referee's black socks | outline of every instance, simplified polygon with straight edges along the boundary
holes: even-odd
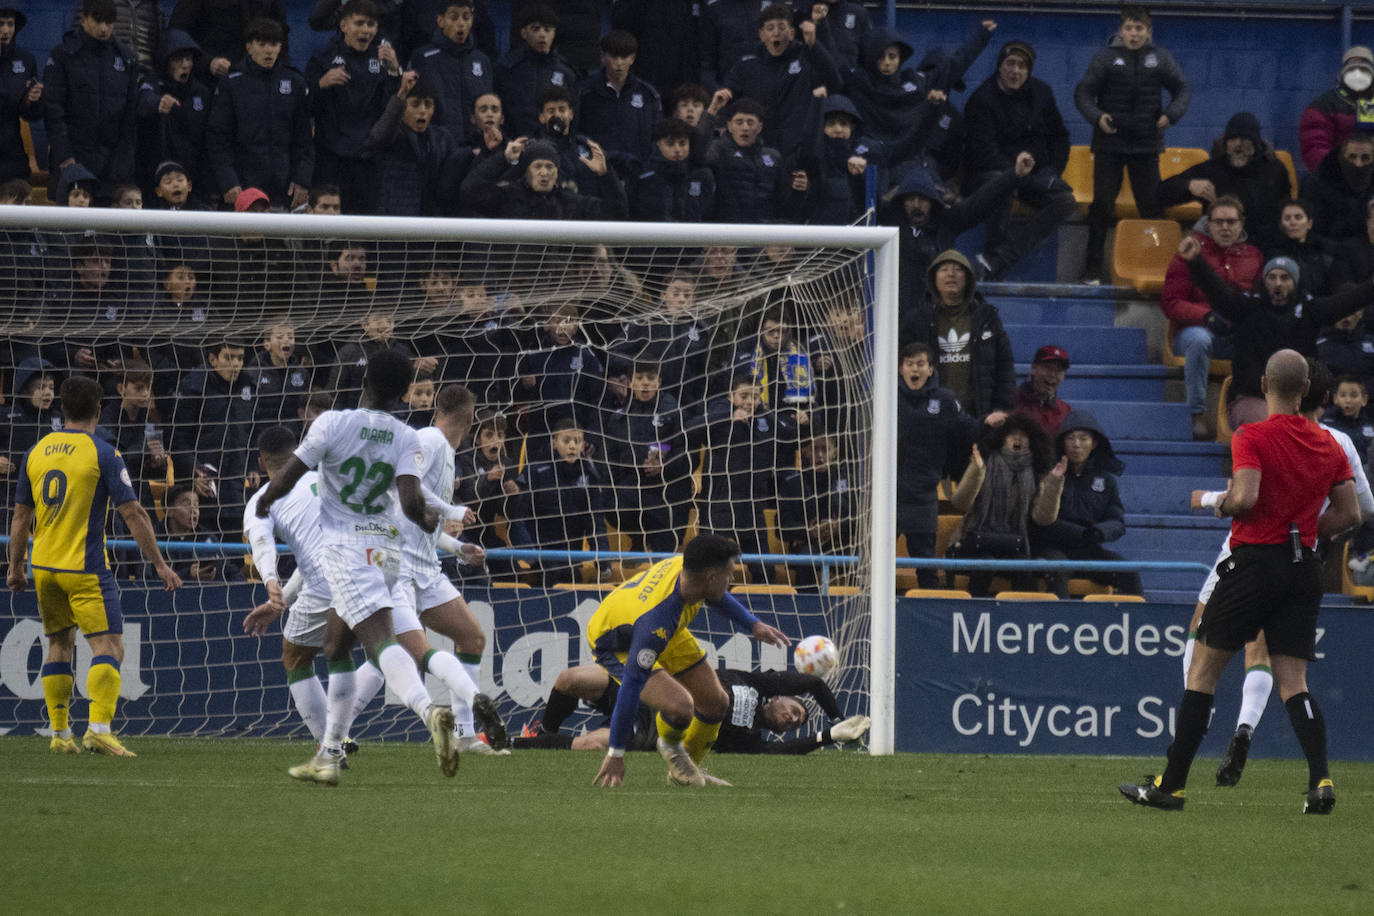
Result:
[[[1309,765],[1309,790],[1317,788],[1320,781],[1329,778],[1325,725],[1324,718],[1314,698],[1307,691],[1290,697],[1285,703],[1292,725]]]
[[[1208,729],[1212,711],[1213,695],[1191,690],[1185,690],[1178,714],[1175,737],[1167,752],[1167,764],[1158,787],[1163,791],[1171,793],[1184,788],[1193,759]]]

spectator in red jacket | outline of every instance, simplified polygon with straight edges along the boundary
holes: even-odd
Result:
[[[1366,46],[1352,46],[1343,55],[1338,85],[1314,99],[1303,112],[1300,123],[1300,153],[1308,171],[1315,171],[1324,158],[1341,144],[1344,139],[1356,130],[1367,131],[1374,129],[1374,53]]]
[[[1041,346],[1036,352],[1031,365],[1029,379],[1018,387],[1016,391],[1014,411],[1033,418],[1045,431],[1051,441],[1056,440],[1062,420],[1072,411],[1072,406],[1058,398],[1057,392],[1070,365],[1068,354],[1063,348],[1053,344]]]
[[[1203,293],[1194,283],[1183,260],[1176,255],[1168,267],[1161,297],[1161,308],[1169,319],[1174,352],[1184,355],[1187,399],[1193,418],[1193,435],[1198,439],[1210,438],[1205,415],[1209,363],[1214,354],[1220,358],[1230,357],[1229,340],[1215,341],[1215,329],[1225,322],[1211,315],[1212,309]],[[1242,291],[1249,291],[1264,263],[1260,250],[1245,242],[1243,203],[1232,196],[1221,196],[1213,202],[1209,211],[1205,230],[1195,233],[1202,247],[1202,256],[1226,284]]]

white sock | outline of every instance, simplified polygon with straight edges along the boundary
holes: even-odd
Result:
[[[355,686],[355,673],[352,669],[346,671],[330,671],[327,690],[327,715],[325,729],[320,743],[326,751],[339,752],[350,722],[349,715],[353,706]]]
[[[1248,725],[1252,730],[1257,727],[1268,701],[1273,686],[1273,676],[1269,669],[1261,667],[1253,667],[1246,670],[1243,688],[1243,697],[1237,725]]]
[[[321,742],[325,731],[327,715],[327,700],[324,687],[316,675],[312,674],[289,684],[289,691],[300,715],[316,743]]]
[[[378,654],[377,663],[385,678],[386,682],[405,704],[423,719],[427,716],[432,704],[419,671],[410,655],[399,644],[393,643],[388,645]]]
[[[476,734],[471,706],[465,702],[454,702],[453,709],[455,717],[455,733],[461,737],[471,736]],[[480,663],[472,663],[464,661],[460,658],[459,663],[474,685],[478,685],[480,676]]]
[[[456,705],[460,703],[470,705],[477,692],[476,685],[456,657],[449,652],[433,649],[425,658],[425,665],[428,672],[434,674],[448,688]]]
[[[380,669],[370,661],[355,671],[354,687],[355,695],[353,707],[350,713],[348,726],[345,731],[351,730],[352,723],[362,712],[383,687],[385,683],[385,678]]]
[[[1182,659],[1183,664],[1184,682],[1186,689],[1187,677],[1196,640],[1191,635],[1186,641]]]

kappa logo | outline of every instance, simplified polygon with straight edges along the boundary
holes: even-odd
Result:
[[[918,91],[918,87],[913,81],[908,81],[901,84],[901,89],[906,93],[913,93]]]
[[[1125,67],[1125,63],[1124,58],[1118,56],[1113,62],[1113,66]]]
[[[330,62],[335,66],[342,66],[346,64],[342,56],[337,56]]]
[[[970,340],[970,333],[959,334],[955,328],[951,328],[947,336],[939,338],[939,345],[942,352],[946,354],[958,354],[963,352],[967,347]]]
[[[440,48],[434,48],[421,55],[425,58],[429,58],[441,53]]]
[[[660,627],[654,630],[654,635],[660,639],[666,640],[668,638],[668,634],[666,628]]]

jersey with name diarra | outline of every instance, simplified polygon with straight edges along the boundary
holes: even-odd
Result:
[[[446,503],[452,502],[456,472],[455,451],[442,431],[432,426],[418,430],[416,434],[424,457],[424,463],[419,476],[423,487]],[[395,512],[396,520],[404,534],[403,569],[426,569],[438,566],[437,550],[439,539],[443,532],[442,522],[433,532],[427,532],[404,516],[397,505]]]
[[[268,485],[264,484],[248,501],[244,515],[244,531],[251,547],[254,564],[264,581],[274,578],[281,580],[277,570],[277,557],[276,543],[278,538],[288,545],[305,580],[304,587],[310,593],[325,598],[329,597],[330,589],[317,560],[324,542],[320,524],[320,505],[317,493],[318,475],[314,470],[303,475],[287,495],[273,503],[268,518],[259,518],[256,513],[258,501]]]
[[[321,528],[326,541],[337,543],[388,543],[399,546],[401,531],[394,520],[400,511],[395,479],[402,476],[418,477],[424,465],[424,455],[414,429],[384,411],[363,408],[325,412],[318,416],[294,455],[308,467],[318,470]]]

